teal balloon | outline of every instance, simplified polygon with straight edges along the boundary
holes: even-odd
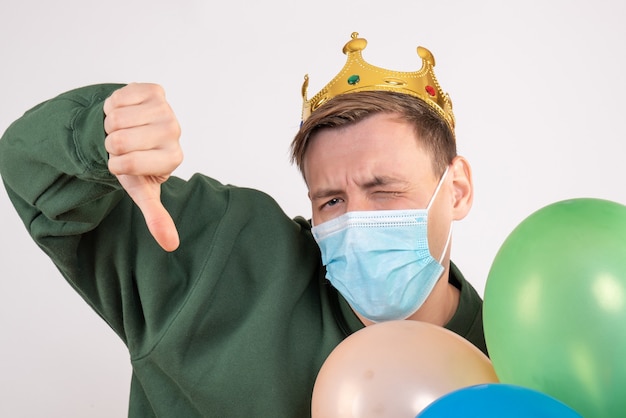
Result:
[[[532,388],[562,401],[585,417],[596,418],[626,416],[626,206],[602,199],[581,198],[558,202],[540,209],[521,222],[508,236],[496,255],[488,275],[484,295],[484,331],[489,354],[500,382]]]
[[[465,387],[449,393],[439,398],[430,404],[418,414],[416,418],[448,418],[453,417],[476,418],[582,418],[582,416],[559,400],[535,390],[515,385],[496,383]]]

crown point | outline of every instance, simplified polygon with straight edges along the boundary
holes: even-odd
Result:
[[[303,86],[302,84],[301,93],[304,101],[305,100],[306,102],[307,98],[307,93],[309,81],[309,77],[308,74],[305,74],[304,79]]]
[[[435,65],[435,60],[433,54],[427,49],[423,47],[419,46],[418,45],[417,51],[418,55],[425,61],[429,63],[430,65],[434,67]]]
[[[353,32],[351,36],[352,39],[346,43],[342,50],[344,54],[346,54],[363,50],[367,45],[367,41],[362,38],[358,38],[358,32]]]

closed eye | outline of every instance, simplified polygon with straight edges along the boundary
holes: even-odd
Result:
[[[391,197],[398,197],[402,195],[402,192],[398,191],[388,190],[378,190],[373,193],[374,195],[386,198]]]

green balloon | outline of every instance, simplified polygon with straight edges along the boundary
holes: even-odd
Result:
[[[606,200],[582,198],[557,202],[536,211],[518,225],[507,238],[499,250],[490,269],[484,292],[484,329],[487,346],[496,373],[501,382],[531,388],[556,398],[586,417],[597,418],[626,416],[626,206]]]

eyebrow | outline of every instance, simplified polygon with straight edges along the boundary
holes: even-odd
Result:
[[[360,186],[363,189],[370,189],[376,187],[382,186],[393,185],[397,184],[400,185],[405,186],[409,184],[409,182],[394,177],[388,176],[374,176],[371,180],[366,182]],[[343,189],[324,188],[326,189],[321,189],[311,195],[313,199],[321,199],[326,198],[337,195],[343,193]]]
[[[311,195],[311,199],[315,200],[327,198],[331,196],[335,196],[342,193],[342,189],[335,189],[325,188],[327,189],[322,189]]]
[[[400,184],[405,185],[409,182],[391,176],[387,176],[383,175],[384,176],[375,176],[372,180],[367,182],[363,184],[362,188],[366,189],[381,186],[396,184]]]

